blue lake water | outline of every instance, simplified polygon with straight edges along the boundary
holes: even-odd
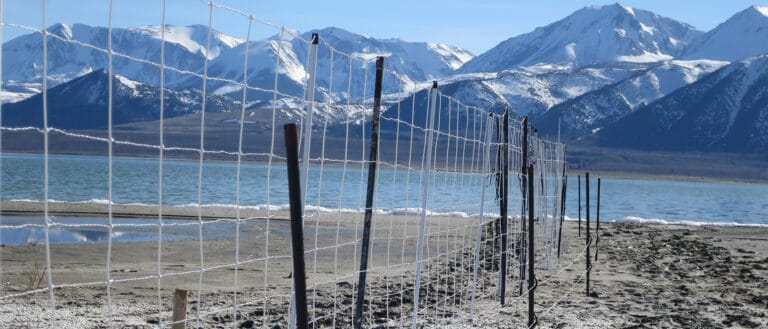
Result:
[[[233,205],[237,203],[237,167],[235,162],[204,161],[201,178],[198,161],[165,159],[163,163],[162,205],[197,205],[199,198],[204,205]],[[76,202],[90,201],[105,202],[109,199],[109,166],[105,157],[63,155],[49,155],[48,200]],[[308,205],[353,211],[364,208],[367,177],[367,171],[358,163],[345,166],[311,164],[306,197]],[[118,204],[159,204],[159,160],[150,158],[113,157],[111,202]],[[488,177],[478,174],[461,174],[436,172],[431,175],[431,190],[440,192],[430,196],[430,210],[437,212],[462,212],[468,214],[477,213],[481,195],[477,193],[482,185],[491,196],[494,192]],[[263,163],[242,163],[240,175],[240,206],[288,205],[288,194],[286,168],[284,163],[274,163],[271,167]],[[32,200],[39,201],[44,199],[44,162],[42,156],[25,154],[2,154],[0,200]],[[417,208],[421,206],[421,172],[417,170],[393,169],[380,166],[377,182],[375,206],[379,208]]]
[[[608,221],[634,221],[641,222],[730,225],[737,224],[747,224],[768,225],[768,184],[763,184],[711,181],[687,181],[643,179],[602,178],[600,219]],[[577,177],[569,177],[566,213],[572,219],[578,217]],[[590,186],[591,202],[591,218],[595,220],[597,185],[596,179],[592,178]],[[582,192],[582,219],[586,216],[586,191]],[[582,190],[586,187],[586,183],[582,175]]]
[[[701,182],[641,179],[603,178],[601,189],[600,221],[636,221],[645,222],[732,225],[736,224],[768,225],[768,184],[721,182]],[[163,166],[163,187],[162,201],[164,205],[197,205],[199,197],[203,204],[232,205],[237,202],[237,168],[235,163],[206,161],[200,178],[199,163],[195,161],[165,159]],[[72,202],[104,202],[109,199],[107,158],[91,156],[49,155],[49,200]],[[345,166],[312,165],[307,190],[307,208],[358,212],[364,208],[365,186],[367,172],[359,163]],[[477,174],[435,173],[431,176],[431,192],[428,207],[429,212],[471,217],[480,211],[481,190],[485,189],[485,213],[498,213],[498,208],[493,200],[494,188],[489,177]],[[113,162],[111,201],[120,204],[156,204],[160,201],[158,178],[159,160],[150,158],[114,157]],[[0,200],[44,200],[43,156],[5,153],[1,155]],[[241,167],[240,182],[240,204],[244,206],[260,206],[269,205],[284,207],[288,202],[286,169],[283,164],[244,163]],[[406,208],[417,209],[421,207],[421,171],[380,166],[374,206],[383,212]],[[74,218],[67,221],[84,225],[79,228],[62,228],[54,233],[60,235],[59,242],[98,242],[106,238],[103,218]],[[23,243],[42,234],[39,227],[11,227],[27,223],[43,223],[41,218],[3,216],[0,237],[4,243]],[[577,187],[576,177],[569,176],[566,215],[571,220],[578,218]],[[149,228],[146,232],[123,232],[113,237],[113,241],[155,240]],[[179,224],[179,229],[172,239],[195,239],[198,229]],[[596,217],[597,182],[593,177],[591,188],[592,219]],[[213,232],[231,232],[224,223],[211,225]],[[129,225],[147,222],[147,219],[119,219]],[[586,217],[586,196],[582,195],[582,217]],[[510,192],[514,192],[519,183],[515,177],[510,183]],[[510,213],[518,214],[513,196]],[[198,196],[198,179],[202,179],[202,187]],[[587,186],[582,176],[582,191]]]

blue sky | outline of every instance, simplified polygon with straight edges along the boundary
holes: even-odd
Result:
[[[554,22],[585,6],[612,2],[569,0],[506,1],[502,0],[388,0],[375,2],[369,1],[333,0],[309,1],[283,0],[274,1],[258,0],[216,0],[216,3],[241,10],[273,24],[300,31],[333,26],[376,38],[398,38],[409,41],[424,41],[448,43],[463,47],[477,54],[484,52],[507,38],[531,31],[535,28]],[[690,1],[663,0],[620,1],[626,6],[653,11],[658,14],[685,22],[705,31],[710,30],[737,12],[759,3],[754,0],[712,0]],[[108,26],[109,0],[46,0],[47,25],[60,22]],[[162,0],[113,0],[113,26],[126,27],[161,23]],[[42,0],[0,0],[3,6],[2,17],[4,22],[39,28],[42,24]],[[208,6],[199,0],[167,0],[167,24],[208,24]],[[213,27],[223,32],[244,39],[248,28],[248,19],[220,10],[214,10]],[[257,24],[252,31],[252,39],[259,39],[275,34],[276,30]],[[29,32],[7,25],[2,34],[4,40]]]

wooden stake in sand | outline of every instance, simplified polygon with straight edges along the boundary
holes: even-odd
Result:
[[[188,297],[188,290],[180,289],[176,288],[174,292],[173,307],[172,322],[173,320],[172,329],[186,329],[186,309]]]

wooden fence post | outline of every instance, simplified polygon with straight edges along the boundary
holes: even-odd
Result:
[[[172,319],[173,323],[172,325],[172,329],[186,329],[186,311],[188,296],[188,290],[180,289],[176,288],[174,292],[173,307]]]

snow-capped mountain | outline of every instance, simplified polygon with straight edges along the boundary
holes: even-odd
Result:
[[[611,5],[586,7],[557,22],[536,29],[532,32],[508,39],[487,52],[470,61],[461,68],[461,72],[495,72],[522,66],[530,66],[543,63],[573,66],[581,66],[599,63],[623,61],[630,62],[655,62],[676,57],[690,41],[703,33],[686,24],[643,10],[613,4]]]
[[[109,74],[104,70],[98,70],[49,89],[48,93],[48,112],[49,126],[64,129],[80,129],[103,128],[108,124],[108,90]],[[159,107],[160,91],[158,87],[140,83],[119,75],[113,75],[113,124],[118,124],[159,119]],[[43,120],[42,105],[42,95],[38,94],[25,100],[3,106],[2,126],[29,126],[42,127]],[[165,89],[165,116],[169,118],[185,114],[201,112],[202,92],[191,89],[181,91]],[[208,94],[205,112],[238,111],[242,106],[228,98]]]
[[[407,76],[410,81],[420,82],[448,76],[475,56],[468,51],[452,45],[421,42],[409,42],[398,39],[378,39],[367,37],[338,28],[331,27],[307,32],[301,35],[305,39],[311,38],[312,33],[317,33],[327,44],[332,45],[335,50],[361,58],[371,58],[377,54],[387,58],[385,62],[388,68],[398,74]],[[306,43],[293,43],[299,58],[305,58],[307,50]],[[327,51],[326,56],[330,56],[330,51]],[[323,56],[323,50],[318,54]]]
[[[601,145],[647,149],[747,152],[768,152],[768,54],[742,61],[733,63],[718,70],[702,79],[624,117],[612,125],[599,132],[597,136]]]
[[[636,109],[651,103],[689,84],[727,64],[726,62],[704,60],[692,61],[680,61],[677,60],[655,64],[646,70],[639,70],[629,77],[606,87],[597,89],[554,106],[540,117],[536,118],[534,123],[540,132],[551,135],[557,134],[559,128],[564,138],[576,138],[590,134],[613,122]]]
[[[90,72],[107,67],[108,59],[106,55],[108,28],[80,24],[55,24],[48,28],[48,73],[50,86],[65,82]],[[208,27],[200,25],[190,26],[166,26],[165,65],[176,69],[194,72],[200,71],[206,58],[210,60],[214,59],[223,52],[243,42],[213,30],[210,51],[206,50]],[[42,75],[42,34],[34,33],[18,37],[3,44],[3,80],[10,80],[18,82],[39,82]],[[115,52],[137,59],[160,63],[161,31],[160,26],[147,26],[135,28],[112,28],[112,47]],[[158,85],[160,74],[157,66],[129,59],[124,56],[113,56],[113,72],[138,81]],[[180,75],[168,69],[166,75],[167,82],[177,79]]]
[[[736,61],[768,53],[768,43],[763,41],[768,39],[768,7],[753,6],[738,13],[691,43],[686,49],[682,57],[688,59],[706,59],[726,61]]]
[[[375,68],[372,60],[377,56],[384,56],[387,73],[384,78],[384,93],[395,93],[413,89],[414,83],[448,76],[474,56],[467,51],[452,45],[411,42],[394,39],[381,40],[367,37],[337,28],[332,27],[310,31],[299,35],[289,32],[268,39],[239,45],[210,63],[208,76],[241,82],[243,78],[244,53],[248,50],[248,85],[271,91],[275,86],[275,66],[278,74],[277,89],[282,94],[302,98],[308,75],[307,63],[309,48],[308,41],[315,32],[320,38],[315,82],[319,92],[317,99],[322,102],[331,99],[336,101],[373,95]],[[212,80],[211,85],[217,94],[241,97],[240,85]],[[248,100],[258,102],[272,99],[272,93],[252,92],[248,94]],[[179,85],[202,83],[199,78],[192,78]]]

